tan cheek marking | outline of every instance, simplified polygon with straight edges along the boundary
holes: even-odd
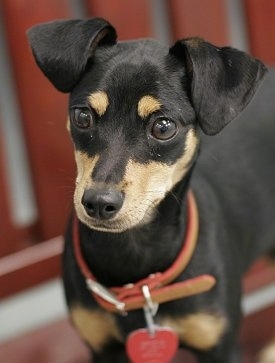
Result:
[[[208,350],[212,348],[218,344],[225,331],[227,326],[227,322],[225,317],[206,313],[197,313],[186,316],[185,318],[179,319],[166,318],[161,321],[162,325],[168,326],[175,330],[179,337],[180,341],[196,349],[203,350]]]
[[[75,159],[77,167],[77,178],[76,180],[77,184],[80,183],[85,184],[85,186],[88,185],[91,179],[91,175],[94,168],[99,158],[99,155],[96,155],[93,157],[88,156],[86,153],[79,151],[75,150]]]
[[[173,185],[174,185],[181,180],[188,170],[190,165],[189,165],[197,150],[198,146],[198,138],[194,129],[192,129],[188,131],[186,138],[185,149],[183,154],[181,158],[175,163],[174,168],[173,176],[172,177],[173,181]]]
[[[75,209],[79,218],[85,218],[83,208],[81,202],[84,190],[92,184],[91,175],[94,168],[99,158],[99,154],[92,158],[83,152],[79,151],[75,151],[75,159],[77,167],[77,172],[76,185],[74,195],[74,201]]]
[[[195,131],[192,128],[188,133],[186,139],[186,146],[183,155],[175,164],[171,165],[158,162],[151,162],[145,165],[130,160],[126,168],[126,172],[122,184],[122,189],[126,192],[126,197],[135,198],[138,192],[144,196],[144,198],[148,197],[150,199],[154,198],[154,191],[156,196],[163,197],[166,192],[170,191],[175,184],[180,181],[189,169],[189,165],[197,149],[198,141]],[[150,193],[150,195],[146,194]]]
[[[185,150],[182,157],[173,165],[169,165],[158,162],[151,162],[145,165],[129,160],[123,180],[119,185],[120,189],[125,193],[125,200],[122,208],[117,217],[124,221],[123,223],[127,223],[128,228],[142,222],[143,224],[148,222],[155,216],[155,208],[158,204],[173,187],[177,182],[181,180],[188,170],[190,166],[190,163],[197,149],[198,141],[195,131],[192,128],[187,135]]]
[[[146,95],[141,98],[138,103],[138,114],[141,118],[145,118],[154,112],[160,110],[161,106],[161,104],[157,99],[152,96],[148,95]]]
[[[105,92],[101,91],[99,91],[92,93],[88,98],[88,100],[91,106],[99,116],[103,116],[106,111],[109,104],[108,96]]]
[[[122,342],[123,340],[115,321],[114,316],[106,312],[96,311],[91,311],[80,306],[75,306],[77,307],[72,308],[70,313],[73,323],[79,332],[81,336],[96,352],[100,352],[106,343],[113,339],[117,340]]]

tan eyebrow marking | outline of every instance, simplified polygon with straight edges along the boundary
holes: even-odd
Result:
[[[143,119],[154,112],[160,110],[161,106],[162,106],[159,100],[158,100],[152,96],[148,95],[145,95],[139,100],[138,105],[138,115]]]
[[[103,91],[97,91],[93,93],[88,97],[88,100],[91,106],[99,116],[102,116],[106,111],[109,104],[109,101],[107,93]]]

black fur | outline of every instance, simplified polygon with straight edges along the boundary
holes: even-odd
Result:
[[[152,39],[114,44],[115,30],[104,20],[93,19],[82,21],[62,21],[39,25],[29,32],[30,42],[38,64],[44,73],[59,90],[70,93],[70,112],[83,107],[92,114],[93,124],[87,129],[80,129],[71,121],[71,133],[75,149],[91,157],[100,156],[90,178],[100,186],[116,187],[124,178],[129,158],[146,169],[153,162],[168,166],[176,164],[186,148],[186,136],[191,128],[198,131],[198,124],[206,134],[213,135],[218,133],[244,109],[250,101],[266,71],[262,63],[244,53],[228,47],[219,48],[197,38],[178,41],[170,50]],[[241,116],[218,135],[209,137],[200,133],[201,153],[195,152],[189,163],[189,169],[180,182],[173,186],[155,208],[157,212],[148,222],[132,226],[119,233],[98,230],[80,221],[81,246],[87,262],[100,283],[106,286],[117,286],[136,281],[158,271],[163,271],[171,265],[181,247],[185,232],[186,220],[186,192],[191,186],[197,201],[200,219],[198,245],[189,265],[178,279],[183,280],[204,273],[213,274],[217,279],[217,286],[206,293],[160,305],[156,320],[167,315],[177,319],[192,313],[204,311],[221,314],[228,319],[227,330],[215,347],[205,351],[194,350],[201,363],[239,363],[241,359],[236,340],[240,319],[241,277],[248,267],[258,256],[267,252],[275,245],[275,170],[275,141],[273,72],[256,98]],[[64,281],[67,301],[70,308],[78,303],[90,310],[98,309],[77,266],[72,248],[72,226],[69,222],[64,255]],[[151,136],[152,125],[160,116],[176,122],[178,134],[166,142],[157,140]],[[127,362],[123,345],[109,340],[101,353],[94,354],[94,362]],[[145,325],[142,311],[129,312],[127,317],[116,314],[116,321],[124,338],[132,331]],[[137,112],[137,103],[143,95],[151,95],[162,101],[162,108],[142,121]],[[97,116],[88,103],[87,96],[98,90],[105,90],[109,97],[109,104],[103,116]],[[98,34],[108,28],[98,43]]]
[[[28,37],[31,44],[34,56],[39,66],[57,89],[63,92],[70,92],[83,74],[96,46],[105,45],[111,45],[115,43],[116,39],[116,33],[113,27],[105,20],[99,18],[91,20],[59,20],[38,25],[28,31]]]
[[[249,102],[257,89],[258,82],[262,77],[265,72],[265,67],[258,62],[246,54],[230,47],[219,48],[200,39],[194,39],[179,41],[171,48],[170,53],[185,59],[191,69],[191,97],[193,105],[196,111],[196,115],[201,127],[206,134],[212,135],[221,131],[223,127],[236,117]]]

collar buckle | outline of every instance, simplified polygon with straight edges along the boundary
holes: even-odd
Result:
[[[119,312],[124,313],[125,313],[125,303],[117,299],[115,295],[109,290],[99,283],[87,277],[86,282],[88,289],[106,301],[114,305]]]

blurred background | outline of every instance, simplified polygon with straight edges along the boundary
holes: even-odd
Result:
[[[190,36],[201,36],[218,45],[230,45],[249,52],[271,66],[275,63],[275,0],[50,0],[0,0],[0,300],[0,361],[10,363],[74,363],[87,361],[87,351],[75,335],[66,318],[66,312],[60,281],[60,256],[62,249],[62,239],[66,218],[71,209],[74,183],[74,164],[71,144],[65,128],[67,115],[67,96],[56,91],[37,68],[32,57],[26,38],[26,30],[35,24],[59,18],[74,18],[94,16],[104,17],[114,25],[121,40],[135,38],[152,37],[172,45],[175,40]],[[252,362],[252,357],[269,337],[271,330],[275,325],[274,290],[275,272],[261,259],[244,280],[244,310],[246,317],[241,336],[247,362]]]

